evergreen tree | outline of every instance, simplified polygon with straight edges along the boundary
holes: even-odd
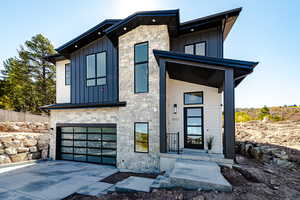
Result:
[[[29,111],[33,113],[38,113],[42,111],[38,108],[43,105],[55,103],[55,69],[54,65],[44,60],[43,57],[47,55],[55,53],[52,45],[49,40],[39,33],[38,35],[32,37],[31,40],[25,42],[25,45],[20,47],[18,51],[18,57],[7,59],[4,63],[4,69],[1,73],[5,76],[4,95],[0,99],[0,105],[4,106],[7,109],[18,111]]]

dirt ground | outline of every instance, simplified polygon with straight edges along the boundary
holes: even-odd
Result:
[[[292,169],[281,167],[275,164],[259,163],[253,160],[241,156],[237,156],[237,162],[240,167],[235,167],[232,169],[226,167],[222,167],[222,172],[224,176],[233,186],[233,193],[228,193],[212,191],[208,192],[200,191],[191,191],[178,188],[170,190],[161,189],[159,190],[154,190],[150,193],[137,192],[135,193],[114,193],[105,195],[98,198],[97,197],[75,194],[72,196],[65,199],[66,200],[132,200],[175,200],[173,199],[181,200],[185,199],[200,200],[256,200],[273,199],[271,200],[293,199],[293,200],[300,199],[300,169],[299,167]]]

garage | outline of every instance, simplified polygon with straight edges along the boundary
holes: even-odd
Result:
[[[57,146],[56,159],[61,160],[66,160],[84,162],[103,164],[116,165],[116,152],[117,148],[116,137],[117,135],[116,124],[57,124]]]

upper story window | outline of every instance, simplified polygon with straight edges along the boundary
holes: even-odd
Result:
[[[70,63],[66,64],[65,65],[65,85],[70,85],[71,80],[71,76],[69,75],[71,75],[71,71],[69,70],[71,70],[70,65],[71,67]]]
[[[206,56],[206,42],[199,42],[201,43],[197,43],[186,45],[185,46],[185,53],[188,54],[198,55],[202,56]]]
[[[106,84],[106,51],[95,54],[88,55],[86,58],[86,63],[87,63],[86,67],[87,77],[87,86],[104,85]]]
[[[134,92],[137,93],[147,93],[149,88],[148,85],[148,78],[149,80],[148,73],[148,42],[143,42],[145,43],[140,43],[135,45],[134,48]]]
[[[185,105],[196,104],[203,104],[203,92],[190,92],[188,93],[184,93],[184,103]]]

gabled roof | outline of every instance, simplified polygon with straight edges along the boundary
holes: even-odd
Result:
[[[78,49],[95,40],[106,35],[116,45],[118,41],[118,37],[123,34],[135,28],[140,25],[157,25],[164,24],[168,25],[170,37],[176,36],[180,34],[184,34],[203,29],[218,26],[222,26],[223,30],[224,38],[225,39],[239,14],[242,8],[235,9],[200,18],[181,23],[180,22],[179,9],[171,10],[147,11],[137,12],[129,16],[124,19],[107,19],[75,38],[61,46],[56,49],[59,54],[69,59],[70,54]]]

